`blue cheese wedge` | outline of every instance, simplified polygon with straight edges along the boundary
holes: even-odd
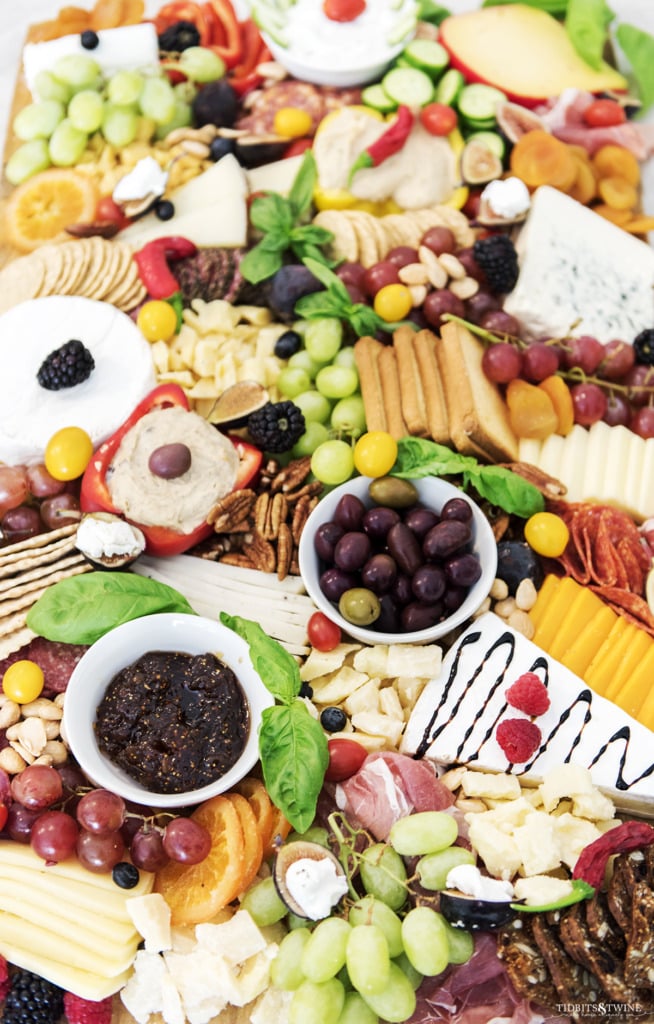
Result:
[[[647,245],[558,190],[543,185],[534,194],[530,213],[517,241],[520,270],[517,286],[506,298],[504,309],[519,320],[526,337],[562,337],[571,333],[592,335],[604,344],[615,338],[631,343],[636,335],[654,321],[654,250]]]

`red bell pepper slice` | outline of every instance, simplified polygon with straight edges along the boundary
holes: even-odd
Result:
[[[226,36],[226,42],[222,44],[214,44],[210,47],[223,59],[227,68],[232,68],[238,64],[242,56],[242,49],[241,34],[238,20],[230,0],[206,0],[205,8],[210,7],[213,13],[220,22]]]
[[[103,511],[118,515],[122,514],[113,503],[107,483],[107,473],[114,455],[123,438],[139,419],[153,410],[177,406],[189,410],[188,398],[182,388],[175,383],[167,383],[158,386],[141,401],[128,418],[97,450],[92,457],[82,478],[80,498],[80,505],[83,512]],[[203,521],[192,532],[183,534],[163,526],[148,526],[136,523],[146,537],[146,549],[151,555],[166,556],[181,553],[208,537],[213,532],[213,526]],[[246,487],[258,473],[262,459],[262,452],[238,438],[230,438],[237,450],[240,462],[234,489]]]

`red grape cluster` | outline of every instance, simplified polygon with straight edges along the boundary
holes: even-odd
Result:
[[[127,849],[135,867],[148,871],[157,871],[171,859],[187,865],[200,863],[209,854],[211,839],[205,828],[189,818],[166,815],[155,816],[144,810],[129,810],[120,796],[105,789],[90,789],[86,778],[73,766],[52,767],[43,765],[30,765],[11,780],[11,800],[5,830],[14,841],[30,845],[37,855],[49,863],[55,863],[76,855],[80,864],[93,873],[109,872],[124,859]],[[163,825],[158,823],[163,816],[169,820]]]
[[[79,520],[79,481],[71,483],[54,479],[43,464],[0,466],[0,528],[3,541],[12,543]]]

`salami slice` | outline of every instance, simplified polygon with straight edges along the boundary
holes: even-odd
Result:
[[[0,662],[0,678],[10,665],[19,660],[28,659],[33,661],[40,666],[44,673],[44,688],[43,695],[48,696],[65,691],[71,674],[83,655],[89,648],[84,645],[75,645],[51,641],[41,637],[36,637],[27,645],[16,651]]]

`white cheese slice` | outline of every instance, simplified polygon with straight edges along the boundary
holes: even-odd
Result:
[[[615,337],[631,343],[636,335],[654,322],[654,250],[650,247],[563,193],[547,185],[534,192],[531,210],[517,242],[520,272],[516,288],[505,298],[504,309],[518,319],[526,336],[532,338],[543,336],[563,337],[573,330],[575,334],[591,334],[604,344]]]
[[[98,31],[99,44],[94,50],[83,48],[79,33],[44,42],[26,44],[23,50],[23,68],[28,87],[35,97],[35,79],[40,71],[50,71],[59,58],[75,54],[80,54],[91,57],[98,64],[105,75],[109,76],[120,70],[139,70],[159,67],[158,39],[154,23],[144,22],[139,24]]]
[[[654,766],[651,731],[609,701],[592,692],[582,680],[492,613],[486,613],[464,632],[445,657],[441,674],[427,684],[408,721],[401,749],[405,753],[422,755],[444,764],[468,763],[477,768],[517,774],[532,782],[540,782],[552,768],[569,762],[589,769],[593,784],[607,792],[618,808],[647,813],[654,811]],[[540,746],[524,765],[510,764],[495,736],[498,722],[517,716],[506,702],[506,689],[526,671],[536,671],[547,685],[551,707],[536,720],[543,736]]]
[[[250,192],[273,191],[283,195],[288,195],[304,158],[302,154],[297,156],[272,162],[246,171],[247,180]]]

